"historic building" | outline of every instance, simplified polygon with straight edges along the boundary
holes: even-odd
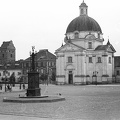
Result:
[[[39,50],[39,52],[36,52],[36,58],[35,62],[37,70],[38,71],[40,76],[43,75],[48,75],[49,81],[53,74],[55,75],[56,73],[56,56],[48,51],[48,49],[41,49],[43,50]],[[27,78],[28,74],[27,76],[28,71],[30,71],[31,67],[31,59],[30,57],[28,58],[22,62],[23,77],[23,81],[27,81],[28,80]]]
[[[66,43],[59,48],[55,51],[55,53],[57,58],[56,63],[56,80],[58,83],[77,84],[82,84],[91,83],[96,82],[94,83],[112,82],[112,79],[111,79],[114,74],[114,53],[116,52],[114,48],[110,43],[108,39],[107,44],[103,45],[104,40],[102,31],[100,25],[92,18],[88,16],[88,7],[84,1],[83,1],[79,7],[80,13],[80,15],[71,21],[68,26],[66,32],[64,42]]]
[[[1,46],[0,49],[0,81],[5,78],[8,80],[11,76],[12,75],[14,75],[15,79],[15,82],[19,81],[19,79],[22,75],[22,69],[21,65],[19,61],[16,61],[15,57],[16,57],[15,55],[16,49],[14,45],[12,40],[8,41],[4,41]]]
[[[115,82],[120,82],[120,56],[115,56],[114,59],[114,63],[115,75]]]
[[[0,48],[0,64],[4,64],[10,62],[15,62],[15,50],[16,50],[12,41],[13,40],[9,41],[4,41]]]
[[[8,63],[4,66],[5,65],[0,65],[0,81],[2,81],[2,79],[6,78],[7,80],[8,82],[9,80],[9,79],[13,74],[15,78],[15,81],[13,82],[17,82],[20,81],[22,74],[22,66],[21,61],[16,61],[13,63]]]

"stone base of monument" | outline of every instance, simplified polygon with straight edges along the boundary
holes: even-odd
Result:
[[[56,95],[57,96],[26,96],[12,97],[7,97],[9,98],[5,97],[4,96],[3,102],[7,102],[20,103],[41,103],[45,102],[43,103],[52,102],[64,101],[66,99],[64,97]]]
[[[26,92],[27,97],[32,96],[41,96],[40,88],[36,88],[32,89],[27,89],[27,94]]]

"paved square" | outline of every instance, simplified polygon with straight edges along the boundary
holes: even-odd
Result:
[[[12,116],[8,117],[9,119],[16,116],[23,117],[28,117],[29,120],[30,117],[34,118],[35,116],[36,120],[39,118],[43,119],[54,120],[59,119],[64,120],[68,119],[69,120],[120,120],[120,85],[101,85],[75,86],[70,85],[72,86],[67,85],[63,86],[50,85],[46,86],[41,84],[42,94],[47,95],[59,95],[59,93],[67,99],[64,101],[57,102],[51,103],[10,103],[2,102],[3,98],[9,96],[19,96],[19,94],[23,94],[26,92],[14,92],[0,93],[0,120],[1,120],[3,114],[4,115],[10,115]],[[7,120],[7,119],[8,118],[4,119]]]

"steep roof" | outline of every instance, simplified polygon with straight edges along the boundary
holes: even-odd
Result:
[[[95,50],[107,50],[108,46],[106,45],[101,45],[97,46]]]
[[[48,49],[44,49],[40,50],[37,54],[36,52],[37,58],[37,60],[44,59],[56,59],[56,56],[48,51]],[[30,61],[30,57],[25,60],[26,61]]]
[[[3,49],[7,49],[9,47],[16,49],[15,48],[13,43],[11,39],[10,41],[4,41],[0,48]]]
[[[107,43],[106,45],[100,45],[95,48],[95,51],[103,50],[111,52],[113,52],[113,53],[117,51],[114,49],[114,47],[109,43],[111,42]]]

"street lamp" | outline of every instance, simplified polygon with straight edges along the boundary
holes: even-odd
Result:
[[[96,71],[94,71],[93,74],[94,75],[91,77],[95,77],[95,83],[97,86],[97,76],[98,72]]]

